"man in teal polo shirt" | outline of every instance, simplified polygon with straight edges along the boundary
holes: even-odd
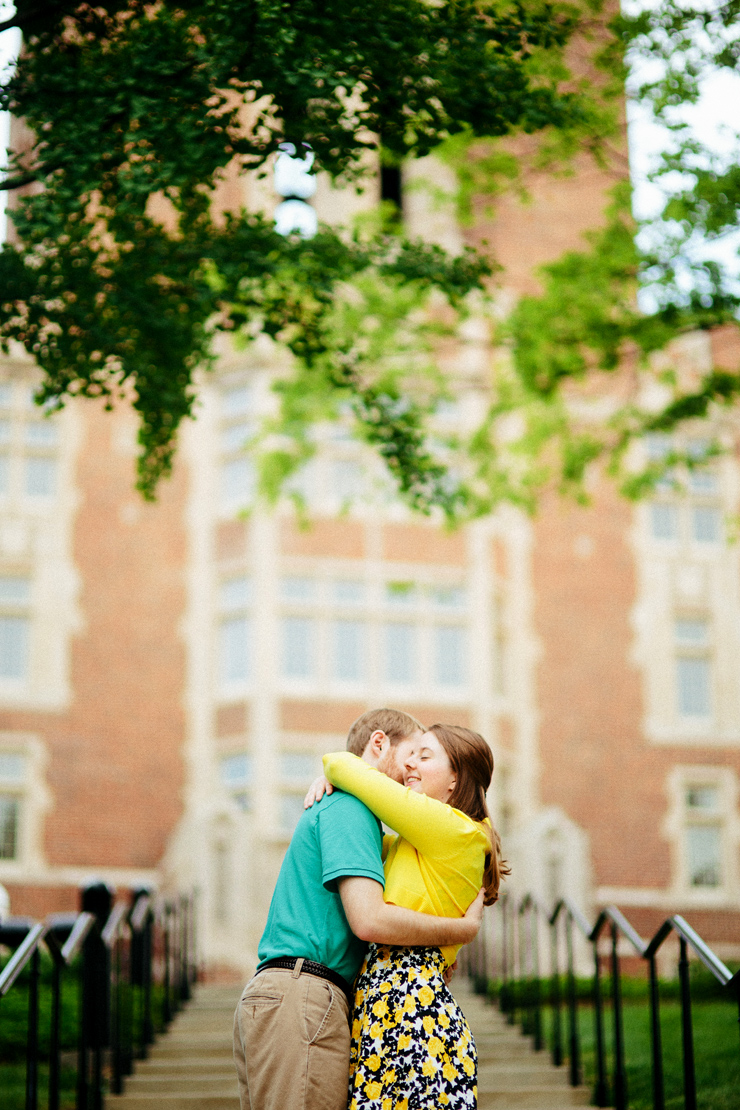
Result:
[[[382,829],[376,817],[356,798],[337,789],[304,812],[295,830],[275,887],[266,926],[258,950],[258,971],[245,988],[235,1015],[234,1046],[242,1110],[346,1110],[350,1037],[348,1020],[353,981],[361,965],[368,942],[423,946],[468,943],[478,931],[482,904],[479,898],[463,919],[441,918],[383,903]],[[396,745],[421,736],[422,726],[407,714],[385,709],[363,714],[350,729],[347,748],[397,780]]]

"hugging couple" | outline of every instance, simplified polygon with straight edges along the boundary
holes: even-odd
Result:
[[[477,1055],[468,1024],[446,986],[459,946],[472,940],[479,929],[484,905],[496,900],[500,879],[508,871],[488,815],[486,795],[494,767],[491,749],[479,734],[458,726],[436,725],[426,729],[406,713],[382,708],[362,715],[350,728],[346,751],[324,756],[324,777],[312,785],[277,880],[260,948],[258,969],[244,990],[235,1014],[234,1047],[242,1110],[468,1110],[477,1106]],[[397,834],[383,836],[381,820]]]

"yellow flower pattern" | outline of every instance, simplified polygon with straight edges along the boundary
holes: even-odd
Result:
[[[444,961],[438,948],[393,948],[371,945],[357,984],[353,1016],[348,1110],[437,1110],[438,1106],[454,1110],[475,1110],[477,1103],[477,1053],[469,1027],[443,980]]]

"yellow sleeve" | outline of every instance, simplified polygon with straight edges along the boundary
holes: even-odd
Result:
[[[323,757],[324,774],[333,785],[357,797],[377,816],[424,855],[437,858],[448,858],[481,832],[471,819],[445,803],[413,791],[394,781],[350,752],[329,753]]]

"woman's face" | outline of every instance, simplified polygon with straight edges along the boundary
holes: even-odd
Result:
[[[405,750],[402,756],[403,784],[416,792],[426,795],[447,803],[455,788],[456,778],[445,750],[433,732],[426,732],[417,743]]]

